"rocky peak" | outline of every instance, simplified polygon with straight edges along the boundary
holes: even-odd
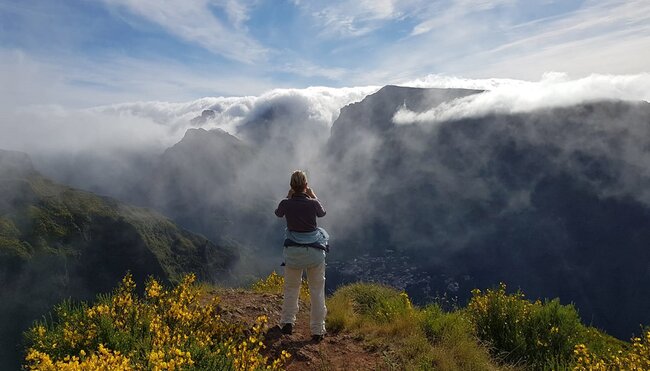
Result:
[[[190,147],[207,145],[226,146],[240,146],[244,143],[236,137],[223,130],[218,128],[210,130],[208,130],[201,128],[189,128],[186,132],[182,140],[176,144],[173,148],[179,146],[184,146],[186,145]]]
[[[216,116],[216,112],[211,109],[207,109],[202,111],[201,115],[194,118],[189,122],[194,125],[198,125],[203,124],[208,121],[213,120]]]

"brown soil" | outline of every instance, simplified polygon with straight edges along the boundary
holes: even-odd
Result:
[[[269,356],[277,357],[283,349],[290,352],[291,356],[286,370],[364,370],[387,369],[387,364],[383,361],[381,353],[374,351],[365,344],[363,340],[343,332],[334,334],[328,333],[322,341],[318,342],[312,341],[309,329],[309,304],[301,301],[300,309],[292,335],[281,335],[273,331],[269,333],[265,342]],[[265,314],[269,320],[267,327],[271,328],[279,323],[281,308],[282,296],[277,294],[257,293],[240,289],[215,289],[209,293],[221,297],[222,317],[234,321],[241,321],[252,325],[257,317]]]

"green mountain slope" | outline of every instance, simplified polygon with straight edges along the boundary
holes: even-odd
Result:
[[[34,319],[46,312],[51,305],[65,298],[86,299],[109,289],[129,270],[137,282],[143,282],[150,274],[166,282],[176,282],[184,272],[194,272],[203,280],[212,281],[227,274],[229,267],[238,259],[234,249],[217,246],[208,240],[181,229],[165,217],[150,210],[128,206],[112,199],[77,190],[52,182],[35,171],[27,155],[15,152],[0,151],[0,288],[0,338],[0,366],[5,365],[5,360],[16,361],[13,356],[19,347],[19,334]]]

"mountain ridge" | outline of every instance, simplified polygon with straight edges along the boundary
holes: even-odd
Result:
[[[179,228],[168,219],[157,212],[124,204],[114,199],[60,185],[42,176],[32,168],[28,155],[0,150],[0,263],[0,285],[4,286],[0,294],[0,318],[12,318],[11,324],[4,320],[0,327],[3,341],[0,360],[15,358],[12,352],[25,325],[44,313],[48,307],[64,298],[85,299],[91,298],[99,292],[108,291],[127,270],[140,282],[144,282],[149,276],[157,276],[165,282],[176,282],[184,273],[195,272],[204,280],[211,282],[230,276],[229,270],[237,259],[237,253],[229,247],[219,246],[202,237]]]

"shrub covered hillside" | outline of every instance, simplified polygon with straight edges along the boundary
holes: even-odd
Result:
[[[194,285],[195,275],[188,275],[174,288],[166,289],[153,279],[148,282],[144,297],[138,297],[132,277],[127,275],[112,295],[100,296],[93,305],[65,303],[56,307],[53,317],[37,324],[26,334],[29,346],[25,359],[27,368],[35,370],[84,370],[88,369],[149,370],[178,370],[187,369],[210,370],[235,370],[280,369],[289,357],[287,352],[272,360],[261,354],[263,333],[267,320],[266,316],[259,316],[252,326],[227,321],[221,318],[218,311],[219,297],[204,298],[200,286]]]
[[[203,280],[214,280],[226,274],[237,259],[237,252],[229,247],[216,245],[203,237],[182,229],[163,216],[150,210],[127,205],[112,199],[58,184],[40,175],[33,167],[30,159],[26,154],[0,150],[0,288],[0,369],[16,369],[20,363],[20,334],[27,329],[33,319],[41,316],[64,298],[92,299],[96,294],[110,290],[128,271],[132,272],[135,280],[142,283],[151,274],[165,281],[176,282],[186,273],[195,272]]]
[[[349,356],[376,360],[371,368],[386,369],[493,370],[505,369],[518,370],[608,370],[612,369],[641,370],[650,369],[650,330],[626,343],[582,324],[574,307],[560,304],[557,299],[543,302],[527,300],[522,293],[507,293],[505,285],[484,291],[475,290],[467,307],[444,310],[440,305],[432,304],[422,308],[414,306],[406,294],[381,285],[358,283],[339,288],[328,300],[328,336],[323,343],[309,345],[305,339],[295,339],[295,343],[281,342],[266,331],[278,318],[282,277],[273,275],[254,284],[252,290],[238,292],[228,300],[238,300],[235,308],[248,308],[258,312],[258,317],[239,321],[228,315],[228,304],[220,301],[219,288],[195,284],[193,275],[186,276],[178,285],[167,289],[154,279],[148,280],[143,297],[137,295],[130,275],[109,295],[100,295],[93,304],[66,302],[56,307],[52,315],[34,324],[26,334],[27,344],[24,366],[32,370],[133,369],[156,370],[243,370],[316,368],[321,369],[350,369]],[[322,363],[307,362],[299,348],[313,346]],[[351,348],[358,353],[341,358]],[[278,343],[291,349],[277,349]],[[264,297],[254,302],[255,295]],[[268,295],[275,295],[275,302]]]

